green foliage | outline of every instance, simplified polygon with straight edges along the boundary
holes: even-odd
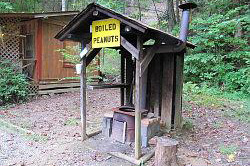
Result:
[[[225,99],[220,96],[219,97],[220,91],[217,89],[206,86],[207,85],[200,87],[196,84],[194,84],[190,82],[189,82],[185,84],[184,85],[184,94],[183,92],[184,100],[186,101],[190,101],[194,102],[194,104],[211,108],[223,108],[224,103]]]
[[[115,10],[117,12],[124,13],[125,8],[126,4],[126,1],[114,0],[97,0],[97,4],[98,2],[99,4],[111,9]]]
[[[209,87],[213,86],[218,87],[222,90],[233,92],[235,91],[241,91],[245,93],[250,93],[250,56],[249,37],[250,21],[248,5],[244,3],[236,3],[232,0],[224,0],[220,1],[205,1],[206,7],[201,11],[199,11],[192,21],[190,29],[191,33],[191,41],[198,46],[185,57],[185,80],[190,81],[197,84],[206,83]]]
[[[20,102],[18,101],[24,100],[27,98],[28,92],[28,83],[24,75],[18,71],[17,66],[12,63],[11,61],[5,60],[0,60],[0,102],[2,102],[2,104]]]
[[[193,121],[190,119],[184,119],[183,125],[182,129],[187,130],[192,130],[194,127]]]
[[[238,148],[238,147],[231,145],[227,146],[221,145],[219,149],[220,153],[224,154],[225,155],[235,154]]]
[[[80,62],[80,57],[79,55],[81,51],[81,49],[79,45],[75,45],[77,46],[67,46],[66,48],[55,50],[58,52],[63,56],[63,60],[66,62],[68,62],[74,64],[79,64]],[[96,71],[99,70],[99,66],[95,65],[97,64],[96,62],[98,59],[98,57],[95,57],[93,61],[92,59],[91,65],[90,63],[87,67],[87,82],[90,82],[94,80],[95,79],[100,79],[100,77],[92,74]],[[63,79],[79,79],[79,77],[67,77]]]
[[[11,3],[9,2],[0,2],[0,13],[5,12],[12,12],[13,11],[13,7]]]
[[[226,117],[230,117],[247,123],[250,123],[250,98],[245,98],[247,99],[241,100],[231,101],[226,104],[231,106],[229,110],[228,108],[224,114]]]
[[[73,126],[75,126],[79,124],[79,120],[78,120],[74,118],[71,118],[64,122],[64,125]]]
[[[81,49],[78,45],[76,46],[67,46],[66,48],[55,50],[59,52],[60,52],[60,53],[66,61],[71,63],[76,64],[80,62],[80,58],[79,54],[81,50]]]
[[[245,94],[241,92],[230,93],[228,92],[223,92],[216,88],[212,88],[205,85],[203,86],[199,86],[190,82],[186,83],[185,82],[183,89],[184,89],[183,96],[184,101],[183,106],[186,111],[190,111],[191,109],[189,103],[192,102],[192,103],[201,107],[205,107],[217,109],[220,109],[224,111],[223,115],[245,122],[250,123],[250,97]]]
[[[101,58],[101,68],[100,68],[102,73],[104,73],[106,75],[118,76],[120,73],[120,55],[117,50],[105,48],[104,51],[104,59]]]

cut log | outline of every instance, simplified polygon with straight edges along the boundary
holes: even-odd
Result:
[[[164,137],[160,137],[157,139],[157,143],[155,155],[155,166],[178,166],[177,159],[177,149],[178,141],[175,140],[170,138]]]

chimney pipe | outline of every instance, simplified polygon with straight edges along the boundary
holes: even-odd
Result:
[[[180,7],[178,8],[183,9],[182,15],[181,28],[179,37],[181,41],[182,40],[184,42],[188,41],[187,40],[187,36],[189,27],[190,12],[192,8],[193,9],[197,7],[198,6],[194,3],[188,2],[189,3],[185,3],[178,6]]]

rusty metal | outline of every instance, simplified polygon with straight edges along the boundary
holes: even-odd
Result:
[[[128,142],[134,142],[135,136],[135,117],[130,115],[119,113],[121,112],[114,112],[114,114],[113,119],[117,121],[124,122],[128,123],[127,124],[126,133],[126,137],[125,141]],[[111,133],[114,134],[116,133]]]
[[[135,108],[131,106],[125,106],[127,105],[119,107],[120,112],[121,111],[130,112],[134,112],[135,110]]]

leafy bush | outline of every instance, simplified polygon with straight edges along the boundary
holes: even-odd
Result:
[[[249,8],[245,0],[241,1],[241,3],[236,3],[232,0],[224,0],[222,1],[203,1],[207,7],[198,9],[197,10],[202,10],[193,18],[190,29],[191,41],[198,46],[185,57],[185,80],[198,84],[202,84],[206,83],[210,88],[212,86],[221,88],[220,90],[232,92],[239,91],[250,94],[250,62],[249,31],[250,29]]]
[[[104,60],[101,60],[101,72],[105,74],[105,75],[118,76],[120,73],[120,55],[117,50],[106,48],[104,50]]]
[[[28,92],[28,83],[24,75],[18,71],[18,69],[16,65],[14,65],[11,61],[5,60],[1,60],[0,58],[0,103],[1,105],[9,103],[18,102],[27,98]]]
[[[68,62],[74,64],[79,64],[81,59],[79,55],[81,51],[81,47],[78,45],[74,45],[76,46],[67,46],[66,48],[55,50],[58,52],[62,55],[65,62]],[[91,82],[95,80],[96,79],[101,79],[101,77],[99,76],[94,75],[95,72],[99,70],[99,66],[97,64],[98,58],[100,57],[96,56],[89,65],[88,65],[86,70],[87,74],[87,82]],[[63,79],[79,79],[79,77],[67,77]]]

